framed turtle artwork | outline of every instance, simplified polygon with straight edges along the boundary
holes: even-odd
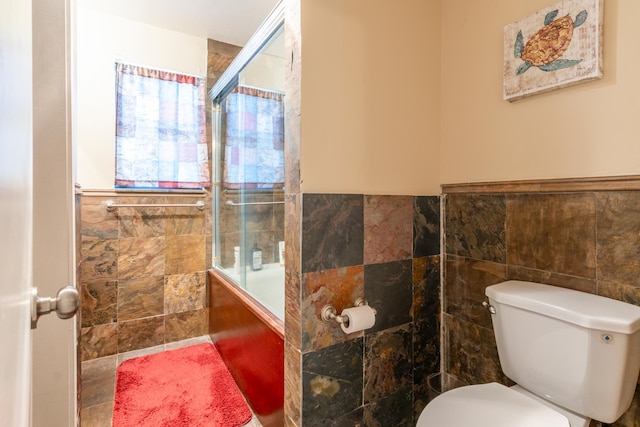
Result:
[[[564,0],[504,27],[504,54],[503,99],[511,101],[536,94],[600,78],[602,77],[602,58],[603,0]]]

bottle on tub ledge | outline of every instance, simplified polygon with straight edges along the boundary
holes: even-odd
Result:
[[[255,271],[260,270],[263,268],[262,259],[262,250],[258,247],[256,242],[250,252],[250,266],[251,270]]]

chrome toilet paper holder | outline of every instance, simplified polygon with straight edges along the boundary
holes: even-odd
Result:
[[[336,321],[339,325],[340,324],[348,323],[349,318],[346,316],[338,315],[335,306],[328,304],[322,307],[321,314],[321,318],[326,324],[332,321]],[[356,307],[368,305],[367,301],[363,298],[359,298],[355,300],[354,305]],[[374,314],[377,312],[372,308]]]

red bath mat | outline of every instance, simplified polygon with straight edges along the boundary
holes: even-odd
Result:
[[[252,414],[235,382],[212,344],[206,343],[136,358],[125,361],[118,368],[114,404],[113,427],[152,426],[186,426],[190,427],[203,426],[229,427],[242,426],[251,419]]]

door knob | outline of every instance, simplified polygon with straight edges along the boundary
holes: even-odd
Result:
[[[75,315],[79,307],[80,298],[77,289],[73,286],[67,286],[60,289],[55,298],[47,297],[40,297],[35,287],[32,288],[31,308],[31,329],[37,328],[37,322],[40,316],[55,311],[58,317],[62,319],[69,319]]]

